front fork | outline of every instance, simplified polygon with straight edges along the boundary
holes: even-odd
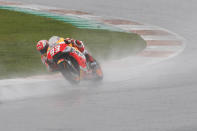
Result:
[[[81,69],[80,70],[80,74],[79,79],[81,80],[85,78],[86,74],[86,72]],[[57,64],[59,64],[65,61],[64,59],[59,59],[61,60],[58,60]],[[66,66],[66,64],[63,65]]]

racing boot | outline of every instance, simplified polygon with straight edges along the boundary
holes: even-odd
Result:
[[[88,64],[90,68],[90,69],[94,69],[97,65],[97,63],[92,56],[88,53],[86,54],[85,55],[86,59]]]

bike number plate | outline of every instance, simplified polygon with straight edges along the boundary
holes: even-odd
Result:
[[[58,52],[60,51],[60,45],[58,45],[56,46],[50,50],[50,55],[53,56]]]

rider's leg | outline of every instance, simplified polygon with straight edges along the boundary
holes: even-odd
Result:
[[[86,58],[87,62],[87,64],[88,62],[91,68],[92,68],[96,66],[96,64],[97,64],[95,59],[85,50],[84,52],[83,52]]]

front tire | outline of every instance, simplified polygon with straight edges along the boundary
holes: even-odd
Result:
[[[78,62],[72,57],[69,57],[69,58],[62,62],[58,64],[58,68],[59,68],[61,73],[64,77],[66,79],[73,85],[79,84],[80,82],[80,71]]]

